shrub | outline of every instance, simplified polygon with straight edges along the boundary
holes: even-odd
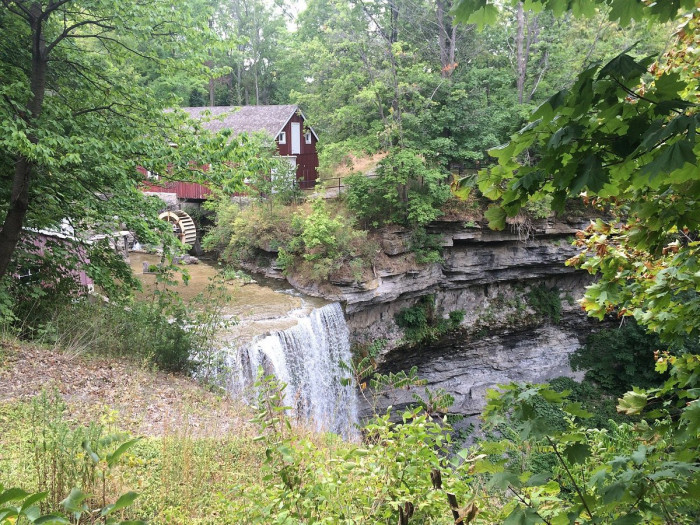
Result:
[[[605,329],[589,335],[583,348],[578,349],[569,359],[573,370],[585,370],[585,379],[596,384],[606,394],[618,396],[635,386],[645,388],[657,387],[664,381],[664,377],[653,370],[653,364],[655,360],[655,351],[660,350],[661,344],[657,335],[648,333],[631,319],[617,329]]]
[[[34,328],[34,338],[42,342],[55,345],[75,353],[97,353],[137,359],[152,363],[162,370],[177,372],[192,372],[198,367],[211,366],[213,337],[222,322],[219,314],[228,297],[223,288],[217,282],[213,282],[187,306],[174,291],[157,289],[150,300],[134,300],[128,303],[112,303],[98,302],[87,298],[69,303],[58,309]]]
[[[457,329],[464,318],[465,312],[461,310],[451,311],[447,319],[442,318],[436,311],[435,304],[435,299],[433,295],[421,297],[414,306],[403,308],[396,314],[395,319],[398,326],[403,329],[406,340],[410,345],[428,341],[435,341],[450,331]]]
[[[561,320],[562,305],[559,295],[559,289],[555,287],[549,288],[544,285],[540,285],[532,287],[528,294],[528,303],[535,311],[539,316],[550,321],[554,324],[558,324]]]
[[[217,214],[215,225],[205,236],[203,240],[204,249],[217,251],[221,259],[227,263],[246,261],[255,261],[262,252],[275,252],[281,248],[287,246],[294,236],[293,217],[298,210],[297,206],[287,206],[273,202],[267,206],[256,204],[242,208],[226,199],[221,199],[215,207]]]
[[[428,233],[423,226],[417,226],[412,230],[409,245],[410,249],[416,256],[416,262],[421,263],[435,263],[442,262],[442,247],[440,235],[432,235]]]
[[[333,214],[321,197],[311,203],[311,213],[298,212],[291,222],[296,235],[279,254],[278,262],[288,273],[294,271],[299,272],[315,280],[325,280],[340,270],[346,265],[356,280],[361,279],[364,268],[369,268],[377,249],[374,243],[368,242],[366,231],[354,229],[352,221],[337,211]]]
[[[439,170],[427,166],[425,161],[416,151],[409,149],[396,149],[380,162],[375,179],[357,175],[347,178],[347,188],[346,197],[348,206],[365,225],[378,226],[387,222],[414,227],[423,226],[434,220],[442,214],[440,209],[450,196],[446,175]]]

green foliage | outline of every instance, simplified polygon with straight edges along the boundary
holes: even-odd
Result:
[[[438,169],[429,167],[417,151],[403,148],[391,151],[389,155],[382,160],[378,168],[376,177],[370,178],[359,175],[354,175],[346,179],[347,185],[346,199],[348,206],[358,217],[362,221],[375,227],[388,222],[415,227],[424,226],[442,214],[440,208],[447,200],[450,194],[445,175]]]
[[[25,520],[29,523],[56,525],[72,523],[64,515],[56,513],[42,515],[37,504],[42,503],[46,496],[45,492],[31,493],[19,488],[6,488],[0,483],[0,504],[4,505],[0,512],[0,525],[14,525]],[[111,516],[107,518],[112,512],[121,510],[132,504],[137,495],[132,491],[121,496],[115,503],[102,508],[95,518],[106,525],[145,525],[145,522],[132,520],[126,521],[121,521]],[[85,519],[86,508],[83,502],[87,496],[79,489],[73,489],[68,496],[61,502],[69,516],[73,517],[77,523],[81,518]]]
[[[194,339],[186,328],[189,317],[186,307],[171,294],[159,294],[152,302],[135,301],[129,306],[81,301],[63,307],[38,329],[39,340],[78,351],[93,351],[136,358],[151,362],[163,370],[176,371],[192,370],[191,353],[194,349]]]
[[[260,383],[261,397],[256,407],[255,421],[261,428],[259,439],[266,449],[263,470],[264,486],[244,484],[239,487],[245,498],[244,503],[231,501],[231,510],[247,523],[269,523],[271,515],[280,523],[372,523],[395,522],[407,502],[413,507],[413,520],[420,523],[444,523],[450,512],[444,490],[466,496],[469,491],[465,477],[450,469],[443,469],[447,451],[451,442],[448,426],[432,420],[419,408],[402,413],[402,424],[392,423],[388,414],[375,419],[365,426],[364,444],[328,444],[320,446],[310,438],[293,433],[281,402],[283,387],[270,378],[263,378]],[[432,470],[443,470],[442,490],[435,490],[431,482]]]
[[[606,430],[590,429],[583,420],[591,416],[579,403],[567,400],[567,392],[559,393],[545,385],[502,385],[502,393],[491,392],[484,414],[490,425],[510,425],[515,433],[508,439],[483,443],[481,452],[489,455],[475,465],[475,471],[487,473],[491,487],[512,492],[518,498],[503,506],[502,515],[507,521],[530,523],[615,523],[634,522],[693,523],[698,510],[697,491],[700,481],[700,469],[698,465],[697,371],[700,362],[697,356],[686,355],[679,357],[662,356],[657,365],[657,371],[670,371],[670,377],[662,387],[648,390],[636,389],[620,399],[618,410],[631,414],[642,414],[645,419],[635,424],[622,424],[611,422]],[[528,455],[532,449],[543,450],[556,458],[556,464],[551,471],[535,473]],[[543,402],[565,415],[565,425],[552,426],[548,411],[541,410]]]
[[[700,228],[698,202],[698,171],[695,165],[699,146],[695,139],[699,125],[696,102],[690,94],[698,66],[697,58],[681,58],[697,27],[698,13],[694,5],[678,4],[666,11],[649,6],[639,7],[639,12],[656,20],[673,17],[680,6],[684,22],[671,50],[658,61],[634,58],[630,48],[604,65],[593,65],[580,74],[571,88],[556,93],[531,116],[531,123],[511,138],[510,144],[490,151],[498,160],[498,165],[481,173],[479,186],[488,198],[500,200],[491,213],[491,226],[504,227],[506,216],[515,216],[528,201],[551,198],[554,210],[562,210],[567,199],[583,195],[585,200],[612,214],[613,221],[596,220],[576,242],[583,252],[568,263],[600,275],[599,281],[588,288],[583,307],[600,319],[613,310],[633,317],[669,342],[697,337],[698,285],[692,276],[697,270],[698,243],[693,234]],[[612,9],[610,16],[621,16],[619,10]]]
[[[580,422],[589,428],[595,428],[613,430],[615,424],[628,423],[634,423],[638,419],[617,412],[617,396],[604,390],[597,385],[587,380],[578,382],[568,377],[558,377],[549,382],[552,389],[558,392],[568,392],[568,399],[581,404],[582,408],[590,413],[591,417]]]
[[[624,26],[628,25],[633,20],[647,20],[663,22],[675,19],[679,9],[692,10],[695,6],[693,0],[679,0],[662,4],[631,3],[620,0],[583,0],[576,2],[571,2],[556,0],[533,0],[528,3],[528,8],[537,12],[550,8],[555,16],[562,16],[567,10],[571,9],[574,16],[581,18],[593,18],[597,12],[597,8],[603,8],[610,21],[619,23]],[[458,21],[478,24],[482,28],[486,25],[494,23],[500,6],[509,6],[513,7],[517,4],[517,0],[510,0],[506,2],[497,2],[493,0],[456,0],[453,9],[453,13]]]
[[[423,226],[418,226],[412,229],[409,244],[409,248],[416,256],[416,262],[421,264],[430,263],[437,263],[442,262],[442,237],[439,235],[429,234]]]
[[[32,441],[34,448],[32,456],[32,466],[37,484],[36,490],[47,494],[42,507],[44,511],[57,510],[62,500],[72,487],[79,486],[91,491],[98,490],[98,478],[94,463],[83,453],[83,442],[96,449],[104,431],[102,426],[94,423],[87,427],[72,427],[64,420],[67,408],[57,391],[49,392],[44,391],[31,402],[31,415]]]
[[[19,313],[17,324],[7,326],[23,337],[64,348],[76,353],[93,353],[128,357],[148,362],[165,371],[193,372],[196,368],[204,376],[216,353],[214,335],[222,327],[221,310],[229,298],[220,282],[214,281],[187,306],[175,292],[159,285],[149,300],[134,300],[127,303],[105,302],[85,297],[71,300],[70,296],[53,303],[42,300],[24,304],[26,309]],[[168,267],[159,267],[157,278],[167,280]]]
[[[379,183],[376,178],[366,176],[360,173],[356,173],[349,176],[344,179],[346,190],[344,194],[344,198],[348,207],[358,218],[361,224],[365,227],[378,228],[388,216],[382,216],[380,211],[383,204],[383,198],[378,188]]]
[[[561,320],[561,316],[562,308],[559,289],[555,287],[549,288],[544,285],[538,285],[531,288],[527,295],[528,304],[534,309],[537,315],[555,324],[559,324]]]
[[[295,230],[296,235],[281,253],[281,259],[287,272],[296,271],[312,279],[323,281],[338,273],[342,268],[348,268],[356,282],[362,279],[364,271],[370,267],[377,250],[376,245],[368,241],[366,232],[353,228],[353,222],[341,213],[331,211],[322,197],[312,201],[310,213],[298,214],[294,216],[292,226]]]
[[[30,480],[26,484],[33,487],[33,494],[17,489],[12,489],[4,492],[0,482],[0,499],[3,507],[0,511],[0,523],[10,525],[22,516],[31,523],[61,523],[96,522],[113,524],[120,523],[112,514],[122,515],[125,508],[131,505],[137,496],[134,491],[121,495],[113,504],[107,504],[107,484],[112,481],[114,468],[138,440],[126,440],[127,436],[119,433],[108,434],[109,429],[104,424],[92,423],[87,427],[71,424],[67,417],[67,407],[56,390],[50,392],[44,391],[23,407],[30,412],[22,418],[28,422],[28,449],[20,451],[22,462],[26,462]],[[0,479],[4,483],[12,480],[3,474]],[[72,521],[59,514],[63,508]],[[7,503],[12,501],[22,501],[15,506]],[[87,493],[76,487],[83,487]]]
[[[266,252],[275,252],[290,242],[295,233],[292,224],[293,216],[297,208],[272,202],[268,205],[251,205],[243,208],[226,197],[220,197],[214,206],[216,213],[215,227],[210,230],[203,239],[204,249],[218,251],[221,260],[227,263],[242,261],[254,261]]]
[[[339,209],[333,210],[320,198],[303,207],[285,206],[277,202],[267,205],[254,205],[241,209],[227,199],[223,198],[218,201],[216,226],[204,237],[204,248],[218,250],[222,260],[228,262],[253,262],[276,255],[278,265],[288,273],[297,272],[309,279],[324,280],[342,270],[350,273],[353,279],[361,280],[366,269],[370,267],[377,248],[375,244],[368,241],[366,232],[355,228],[353,222]]]
[[[156,214],[162,203],[157,199],[146,199],[138,187],[144,177],[136,168],[140,166],[167,179],[196,180],[203,174],[192,166],[193,161],[212,165],[207,175],[216,180],[225,171],[229,180],[236,156],[227,136],[213,136],[188,120],[182,112],[164,110],[177,102],[172,96],[159,97],[149,80],[182,73],[203,81],[205,70],[201,65],[212,38],[207,22],[212,8],[205,2],[194,2],[173,12],[168,2],[122,2],[118,10],[98,1],[57,3],[36,3],[36,12],[25,9],[3,9],[0,15],[4,38],[0,54],[0,75],[3,79],[0,101],[0,169],[7,182],[0,187],[0,212],[4,225],[0,243],[0,275],[16,275],[33,249],[29,229],[60,229],[62,221],[68,219],[76,234],[77,253],[64,258],[60,252],[47,252],[43,257],[51,266],[68,271],[77,266],[85,268],[103,293],[113,298],[126,292],[136,284],[122,258],[103,243],[85,244],[80,241],[95,233],[109,234],[124,229],[132,230],[141,243],[162,244],[168,254],[178,247]],[[32,41],[42,42],[42,47],[32,47]]]
[[[396,314],[395,319],[398,326],[403,329],[406,341],[410,344],[416,344],[429,341],[435,341],[452,330],[458,329],[465,316],[465,311],[457,310],[450,312],[447,320],[436,313],[434,296],[422,296],[414,306],[403,308]]]
[[[604,329],[589,336],[584,347],[577,350],[570,358],[571,365],[574,370],[586,370],[585,379],[598,385],[602,391],[610,395],[619,396],[636,386],[644,388],[658,387],[665,379],[653,370],[653,365],[656,359],[655,354],[662,348],[658,336],[649,333],[632,321],[616,329]]]

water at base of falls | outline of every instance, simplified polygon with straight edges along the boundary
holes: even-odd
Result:
[[[273,374],[287,386],[284,392],[285,405],[292,407],[296,417],[313,425],[319,431],[331,431],[349,439],[357,435],[358,412],[355,385],[348,367],[342,367],[342,363],[349,365],[351,361],[349,333],[341,307],[337,302],[314,310],[294,327],[256,339],[244,348],[233,352],[229,360],[230,374],[229,389],[234,394],[241,394],[255,382],[260,366],[265,375]]]

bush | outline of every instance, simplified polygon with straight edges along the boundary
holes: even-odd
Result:
[[[273,202],[268,205],[255,204],[242,208],[226,199],[221,199],[215,207],[217,216],[214,227],[205,236],[203,240],[203,246],[205,250],[213,250],[219,253],[220,258],[227,263],[246,261],[254,261],[264,252],[275,252],[281,248],[288,245],[294,235],[294,230],[292,224],[293,217],[298,208],[294,206],[287,206]]]
[[[655,351],[660,349],[661,344],[657,335],[648,333],[631,319],[617,329],[604,329],[589,336],[584,347],[577,350],[569,359],[573,370],[585,370],[585,379],[596,384],[604,392],[613,396],[618,396],[635,386],[645,388],[659,386],[666,378],[654,371]]]
[[[442,239],[440,235],[432,235],[428,233],[423,226],[417,226],[412,230],[409,245],[410,250],[416,255],[416,262],[423,264],[426,263],[437,263],[442,262]]]
[[[348,206],[364,224],[375,227],[388,222],[412,227],[423,226],[434,220],[442,214],[440,209],[450,196],[450,192],[446,175],[437,169],[428,167],[418,152],[410,149],[396,149],[381,161],[375,179],[357,175],[346,178],[347,186],[346,198]]]
[[[218,316],[226,298],[216,283],[212,283],[207,291],[195,298],[187,307],[176,293],[168,290],[156,290],[150,301],[136,300],[129,303],[105,303],[86,298],[64,305],[33,329],[34,339],[44,343],[55,345],[75,353],[96,353],[137,359],[154,364],[161,370],[186,373],[194,371],[200,364],[205,365],[210,356],[213,334],[222,322]]]
[[[414,306],[401,309],[395,316],[395,320],[398,326],[403,329],[406,340],[410,345],[428,341],[435,341],[450,331],[458,329],[466,313],[462,310],[451,311],[447,319],[442,318],[437,314],[435,306],[435,299],[433,295],[421,297]]]
[[[554,324],[559,324],[561,317],[562,307],[558,288],[549,288],[544,285],[540,285],[531,288],[528,294],[528,303],[535,311],[542,318],[550,321]]]
[[[351,273],[354,280],[361,280],[365,269],[369,268],[377,249],[374,243],[368,242],[366,231],[354,229],[352,221],[339,212],[332,213],[322,198],[318,198],[311,205],[310,214],[296,213],[291,224],[296,235],[281,252],[277,262],[288,272],[296,271],[315,280],[325,280],[346,266]]]

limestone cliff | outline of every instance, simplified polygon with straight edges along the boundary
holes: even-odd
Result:
[[[373,350],[380,372],[395,372],[417,366],[419,375],[432,387],[442,388],[455,397],[454,411],[466,415],[477,414],[483,405],[486,389],[508,381],[544,381],[560,375],[572,375],[567,359],[596,325],[586,317],[577,301],[591,277],[563,263],[577,252],[570,242],[576,232],[587,225],[587,221],[564,221],[544,220],[537,223],[514,224],[502,232],[491,231],[482,224],[441,221],[431,225],[430,231],[442,238],[443,262],[419,265],[408,248],[408,232],[400,228],[384,229],[378,240],[382,250],[377,256],[372,279],[362,283],[337,277],[322,286],[289,280],[301,292],[343,302],[353,344]],[[432,313],[438,320],[458,311],[462,319],[457,329],[420,342],[407,340],[405,330],[397,325],[396,316],[404,309],[413,307],[425,296],[431,296]],[[412,391],[399,391],[379,398],[379,409],[388,404],[399,405],[412,401]],[[548,294],[549,308],[559,305],[556,319],[539,304],[535,292]]]

